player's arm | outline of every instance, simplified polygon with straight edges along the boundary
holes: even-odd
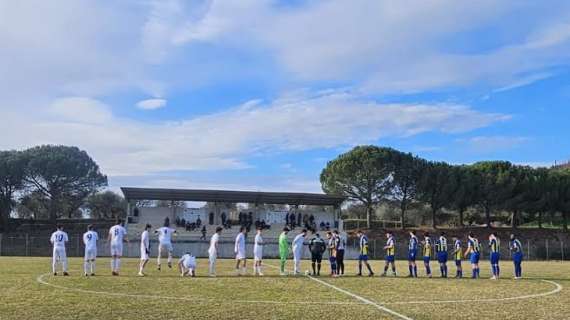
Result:
[[[110,242],[112,239],[112,234],[111,230],[109,230],[107,240],[110,244]]]
[[[55,238],[53,234],[52,234],[50,238],[50,243],[53,245],[55,241],[55,239],[53,238]]]
[[[183,275],[183,271],[182,267],[183,261],[182,259],[179,259],[178,263],[177,266],[178,264],[178,269],[181,274]]]

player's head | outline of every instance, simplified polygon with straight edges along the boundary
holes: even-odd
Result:
[[[410,233],[410,236],[416,236],[416,231],[414,230],[412,230],[408,233]]]
[[[290,230],[288,227],[284,227],[283,230],[283,231],[286,235]]]
[[[63,225],[61,224],[57,224],[56,228],[58,229],[56,230],[61,230],[59,231],[63,230]]]
[[[447,234],[446,233],[442,231],[440,234],[441,237],[443,237]]]
[[[359,237],[363,235],[363,231],[362,230],[358,230],[356,234],[358,235],[356,236],[360,236]]]
[[[472,233],[474,232],[470,232],[469,235],[470,238],[475,238],[474,234]]]
[[[245,233],[246,229],[246,227],[245,226],[241,226],[240,229],[240,233]]]
[[[152,227],[152,225],[147,223],[145,227],[145,230],[150,230]]]
[[[316,233],[315,236],[316,238],[320,238],[320,234],[318,233]]]
[[[307,229],[302,229],[301,234],[306,235],[307,233]]]
[[[337,230],[333,230],[333,232],[335,235],[339,235],[339,231]]]
[[[489,239],[495,239],[496,238],[496,234],[497,233],[493,232],[489,235]]]
[[[256,230],[258,234],[261,234],[263,230],[264,229],[260,226],[261,227],[257,227]]]
[[[90,231],[92,231],[93,230],[93,226],[94,225],[90,224],[87,226],[87,230]]]
[[[329,238],[333,237],[332,236],[332,232],[331,231],[327,231],[326,233],[326,237]]]
[[[424,237],[429,237],[430,236],[429,232],[425,232],[424,235]]]
[[[393,234],[389,231],[386,231],[385,234],[387,238],[390,238],[392,235]]]
[[[516,235],[514,234],[510,234],[510,238],[511,240],[515,240],[516,239]]]
[[[217,227],[215,232],[219,234],[222,232],[223,228],[218,226],[219,227]]]
[[[123,225],[123,220],[121,218],[117,218],[116,223],[118,225]]]
[[[164,224],[164,227],[169,227],[170,225],[170,220],[167,216],[167,218],[165,218],[164,222],[163,226]]]

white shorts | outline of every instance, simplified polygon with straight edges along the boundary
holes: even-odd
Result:
[[[65,247],[54,247],[53,250],[53,259],[56,260],[64,261],[67,260]]]
[[[122,256],[123,252],[123,244],[121,243],[112,243],[111,246],[111,256]]]
[[[238,252],[236,254],[236,259],[240,260],[245,259],[246,259],[246,255],[244,250],[238,250]]]
[[[183,264],[184,268],[194,270],[196,269],[196,265],[194,264],[190,264],[192,265],[184,265]]]
[[[217,258],[217,253],[215,252],[209,252],[209,261],[211,262],[215,262]]]
[[[95,248],[87,248],[89,249],[85,249],[85,253],[84,258],[87,262],[87,260],[92,260],[96,259],[97,255],[97,249]]]
[[[173,247],[171,243],[162,243],[160,244],[159,245],[159,249],[161,252],[164,251],[171,252],[173,251]]]
[[[257,249],[259,250],[254,250],[254,260],[257,261],[261,261],[262,259],[262,249]]]
[[[139,259],[144,260],[149,260],[149,255],[146,250],[147,249],[143,247],[139,248],[141,249],[140,254],[141,258]]]

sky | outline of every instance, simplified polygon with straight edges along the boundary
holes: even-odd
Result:
[[[547,166],[570,159],[570,1],[560,0],[541,1],[371,0],[128,0],[122,1],[102,0],[16,1],[0,0],[0,150],[22,149],[41,144],[75,145],[88,152],[108,176],[111,190],[123,186],[321,192],[319,174],[328,161],[362,143],[396,148],[429,159],[457,164],[499,159],[532,166]]]

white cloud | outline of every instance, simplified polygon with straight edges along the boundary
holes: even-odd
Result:
[[[150,99],[144,100],[137,102],[136,106],[141,109],[146,110],[153,110],[165,107],[167,103],[167,100],[163,99],[155,98],[154,99]]]
[[[458,139],[457,141],[461,143],[465,144],[470,152],[479,153],[489,153],[497,151],[512,150],[510,149],[516,148],[532,140],[528,137],[514,136],[477,136],[467,139]]]
[[[23,148],[38,144],[65,144],[76,145],[87,150],[99,162],[106,173],[113,175],[131,175],[173,170],[237,169],[250,167],[246,162],[249,155],[264,151],[296,151],[320,148],[334,148],[374,142],[383,137],[406,137],[429,131],[452,133],[464,132],[509,119],[507,115],[482,113],[461,105],[422,105],[379,104],[344,93],[327,93],[327,94],[295,99],[277,100],[269,104],[251,103],[225,111],[181,121],[150,124],[117,117],[109,113],[110,107],[92,99],[82,98],[66,98],[57,100],[44,112],[33,114],[16,113],[0,110],[0,114],[7,125],[4,132],[8,132],[0,142],[0,149]]]

